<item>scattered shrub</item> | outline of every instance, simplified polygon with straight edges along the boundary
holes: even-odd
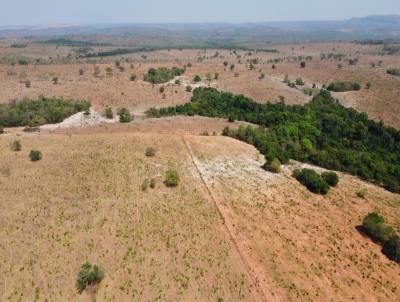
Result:
[[[136,74],[132,74],[130,77],[130,81],[135,81],[137,78]]]
[[[396,68],[390,68],[392,69],[388,69],[387,72],[388,74],[396,76],[400,76],[400,69]]]
[[[300,66],[301,68],[305,68],[306,66],[306,62],[302,61],[300,64]]]
[[[132,118],[132,117],[128,109],[126,108],[121,108],[118,113],[119,117],[120,124],[121,123],[127,123],[131,122]]]
[[[196,83],[201,81],[201,77],[199,75],[195,75],[194,79],[193,79],[195,83],[196,81]]]
[[[76,287],[80,295],[87,287],[87,286],[96,284],[100,282],[103,278],[103,273],[99,268],[97,265],[93,265],[88,262],[87,262],[82,265],[80,270],[77,276],[76,283]]]
[[[305,84],[302,78],[297,78],[295,82],[296,85],[300,86],[304,86]]]
[[[11,144],[11,150],[14,151],[21,151],[21,142],[18,140],[14,140]]]
[[[27,80],[25,82],[25,86],[26,88],[30,88],[31,86],[31,81]]]
[[[160,87],[159,90],[160,93],[164,93],[165,89],[164,87]]]
[[[156,153],[156,149],[153,147],[147,147],[145,151],[145,155],[148,157],[154,157]]]
[[[281,169],[281,163],[278,158],[274,158],[271,162],[265,164],[264,167],[267,171],[269,171],[273,173],[280,173]]]
[[[338,175],[334,172],[325,172],[321,174],[322,177],[330,186],[335,187],[336,187],[339,181],[339,179]]]
[[[156,185],[156,181],[153,177],[150,181],[150,188],[154,189]]]
[[[329,91],[340,92],[353,91],[357,91],[361,89],[361,84],[354,82],[338,81],[334,81],[330,83],[327,88]]]
[[[235,116],[232,114],[231,113],[228,117],[228,122],[232,123],[235,122]]]
[[[58,77],[53,77],[52,80],[53,84],[56,84],[54,85],[58,84]]]
[[[192,88],[189,84],[187,87],[186,85],[186,91],[188,92],[192,92]]]
[[[107,119],[112,119],[114,118],[114,114],[113,113],[112,108],[108,107],[105,109],[105,113],[104,114]]]
[[[395,235],[392,227],[386,225],[383,217],[378,214],[374,212],[370,212],[364,219],[362,224],[366,233],[374,240],[383,244]]]
[[[36,150],[31,150],[29,154],[30,160],[34,162],[34,161],[38,161],[42,159],[42,153],[40,151]]]
[[[168,170],[165,175],[165,182],[166,186],[170,187],[174,187],[178,186],[180,179],[179,175],[176,171],[170,170]]]
[[[366,190],[361,190],[356,192],[357,197],[364,199],[365,199],[366,195]]]
[[[382,252],[386,255],[389,259],[398,263],[400,263],[400,237],[398,236],[392,236],[388,241],[387,240],[383,246]]]
[[[329,184],[315,171],[311,169],[306,169],[306,168],[299,171],[300,170],[295,170],[293,174],[296,179],[305,186],[307,187],[307,189],[314,193],[323,195],[327,194],[330,188]]]

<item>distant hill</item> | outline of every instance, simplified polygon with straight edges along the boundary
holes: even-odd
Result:
[[[136,37],[142,37],[146,46],[146,39],[151,40],[158,37],[166,39],[166,37],[189,43],[195,41],[200,44],[203,42],[219,44],[241,44],[263,42],[287,42],[332,41],[371,40],[375,39],[400,41],[400,15],[391,15],[383,16],[373,15],[370,16],[339,21],[302,21],[247,23],[238,24],[220,23],[178,24],[108,24],[73,26],[45,27],[0,27],[0,37],[47,37],[97,35],[110,36],[116,36],[120,35]]]

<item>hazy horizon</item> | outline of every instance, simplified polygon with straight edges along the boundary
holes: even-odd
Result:
[[[299,1],[289,0],[284,3],[276,1],[264,0],[249,0],[245,3],[237,1],[220,0],[216,2],[211,0],[203,0],[200,4],[193,1],[171,0],[167,2],[159,0],[136,1],[122,0],[116,0],[112,2],[88,0],[84,2],[76,0],[58,3],[48,0],[38,0],[33,2],[28,0],[5,0],[0,11],[0,26],[36,26],[118,24],[206,23],[241,23],[291,21],[332,21],[349,19],[355,17],[364,17],[370,15],[400,15],[400,1],[396,0],[356,0],[352,1],[338,0],[331,3],[327,3],[316,0],[307,0]]]

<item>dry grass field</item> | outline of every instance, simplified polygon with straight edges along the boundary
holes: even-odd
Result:
[[[277,102],[283,99],[286,104],[304,104],[312,98],[300,88],[291,88],[282,81],[287,74],[291,81],[301,77],[309,88],[314,84],[319,88],[333,80],[340,79],[359,82],[363,88],[359,91],[333,94],[342,104],[368,113],[370,117],[400,129],[400,78],[386,75],[386,69],[400,66],[399,55],[381,55],[382,45],[359,45],[352,43],[323,43],[267,45],[280,53],[219,50],[165,50],[94,59],[74,59],[74,48],[65,46],[29,44],[24,48],[10,48],[15,40],[0,40],[0,103],[42,96],[90,101],[94,110],[101,115],[106,107],[127,108],[134,114],[134,121],[128,124],[112,123],[80,127],[45,126],[40,132],[26,133],[20,128],[6,129],[0,139],[0,301],[400,301],[400,265],[388,260],[381,252],[381,247],[357,230],[364,216],[373,210],[378,212],[400,233],[400,196],[340,172],[340,184],[325,196],[311,194],[291,176],[293,170],[303,165],[295,161],[283,168],[281,173],[273,174],[261,169],[265,159],[253,146],[220,135],[225,126],[235,127],[242,123],[202,117],[175,117],[151,119],[145,117],[145,111],[152,107],[165,107],[189,102],[192,94],[186,91],[186,86],[211,86],[237,94],[243,94],[260,102]],[[77,273],[85,260],[101,266],[105,278],[97,285],[78,295],[75,284]],[[159,86],[142,81],[149,68],[189,65],[177,84],[173,81]],[[181,179],[179,186],[171,189],[164,184],[165,174],[170,169],[178,171]],[[270,60],[313,56],[302,69],[299,61],[285,60],[273,68]],[[340,61],[320,58],[321,53],[342,53],[347,58]],[[27,154],[34,149],[42,151],[43,159],[32,163]],[[16,139],[21,140],[22,150],[16,153],[9,146]],[[156,147],[156,155],[150,158],[145,155],[146,147]],[[259,59],[253,70],[249,68],[249,60]],[[20,58],[28,58],[29,65],[17,64]],[[359,58],[356,65],[348,65],[349,58]],[[201,83],[192,82],[195,75],[201,75]],[[359,191],[367,192],[365,198],[357,197]],[[156,187],[147,187],[152,178]],[[116,61],[120,61],[123,71],[117,68]],[[370,89],[364,88],[370,82]]]
[[[204,130],[220,132],[227,121],[202,118],[183,118],[179,117],[97,127],[75,128],[37,134],[5,134],[0,141],[0,182],[3,196],[0,206],[0,296],[3,301],[175,301],[350,301],[396,301],[400,294],[398,265],[381,255],[380,247],[355,229],[369,211],[378,210],[399,232],[400,228],[400,198],[396,195],[347,175],[340,174],[340,185],[323,198],[308,192],[289,175],[297,164],[286,166],[280,175],[271,174],[261,169],[263,157],[251,146],[226,137],[196,135]],[[87,260],[104,268],[105,276],[97,288],[79,295],[75,288],[75,279],[80,266]],[[182,181],[177,188],[168,188],[162,183],[167,169],[178,170]],[[38,162],[29,161],[28,154],[31,149],[41,150],[44,158]],[[22,142],[22,152],[11,152],[9,145],[16,137]],[[142,191],[143,180],[156,178],[156,188]],[[157,149],[156,157],[145,157],[145,148],[151,145]],[[357,198],[356,191],[366,189],[366,199]]]

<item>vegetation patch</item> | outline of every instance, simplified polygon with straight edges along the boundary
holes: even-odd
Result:
[[[128,123],[132,121],[132,117],[128,109],[126,108],[121,108],[118,113],[119,117],[120,124],[121,123]]]
[[[61,99],[55,99],[42,97],[37,100],[31,100],[15,101],[8,104],[0,104],[0,125],[6,127],[29,126],[37,126],[45,124],[52,124],[61,122],[66,118],[76,113],[90,109],[90,103],[83,101],[69,101]]]
[[[29,156],[30,160],[34,162],[37,161],[41,160],[42,158],[42,153],[40,151],[36,150],[31,150],[29,154]]]
[[[379,122],[368,119],[368,115],[343,106],[336,102],[328,91],[323,90],[308,103],[303,106],[298,105],[272,104],[261,104],[243,96],[219,91],[210,87],[194,89],[191,102],[173,107],[158,109],[153,108],[147,112],[149,116],[182,115],[196,115],[227,118],[232,115],[238,120],[250,122],[262,127],[240,126],[237,130],[225,129],[224,134],[246,142],[255,146],[265,156],[268,164],[275,158],[279,159],[281,163],[286,164],[291,159],[318,165],[330,170],[346,172],[383,186],[393,192],[400,193],[400,132]]]
[[[88,262],[87,262],[82,265],[80,270],[77,276],[76,283],[76,287],[79,294],[81,294],[88,286],[97,284],[98,283],[103,279],[103,273],[97,265],[93,265]]]
[[[329,192],[330,186],[315,170],[309,169],[304,169],[300,170],[296,170],[293,172],[293,176],[302,184],[307,187],[307,189],[314,193],[324,195],[328,193]]]
[[[384,218],[375,212],[371,212],[364,218],[362,226],[365,233],[371,237],[374,241],[378,242],[383,245],[382,252],[391,260],[400,263],[400,240],[399,236],[395,233],[394,229],[386,224]]]
[[[174,187],[178,186],[179,182],[180,182],[180,178],[178,172],[172,170],[168,170],[165,175],[165,183],[167,187]]]
[[[327,88],[330,91],[338,92],[357,91],[361,89],[361,85],[360,84],[356,82],[340,81],[334,81],[330,83]]]
[[[153,84],[158,84],[165,83],[171,80],[177,76],[178,76],[182,75],[185,71],[185,69],[176,67],[174,67],[170,69],[166,68],[160,68],[156,69],[152,68],[149,69],[147,74],[144,76],[144,80]]]

